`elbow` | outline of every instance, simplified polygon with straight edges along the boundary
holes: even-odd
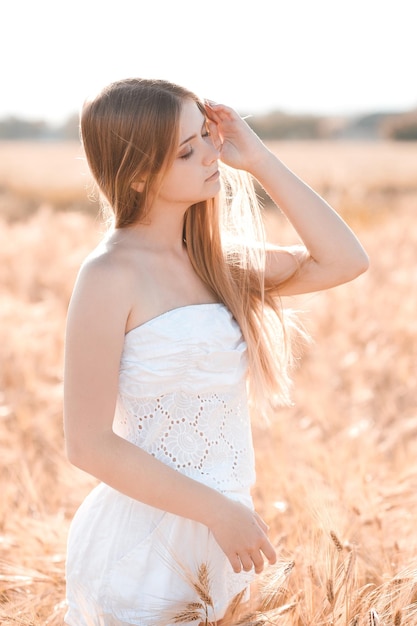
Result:
[[[366,272],[369,268],[370,263],[369,258],[366,252],[362,249],[360,253],[361,254],[358,254],[354,264],[355,278]]]
[[[369,267],[369,258],[365,251],[362,248],[350,261],[350,262],[345,265],[345,269],[344,278],[343,282],[349,282],[355,279],[367,271]]]
[[[101,433],[92,433],[84,431],[73,432],[71,430],[65,433],[65,451],[67,459],[74,466],[92,475],[97,476],[106,468],[109,450],[114,443],[114,435],[112,431]]]
[[[91,473],[92,453],[92,448],[81,441],[81,437],[71,436],[67,435],[65,439],[65,451],[67,459],[69,463],[81,470]]]
[[[78,445],[76,441],[71,440],[70,438],[66,437],[65,444],[65,451],[67,459],[70,463],[80,469],[84,469],[85,463],[85,454],[83,451],[82,446]]]

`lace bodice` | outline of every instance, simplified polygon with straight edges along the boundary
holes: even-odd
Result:
[[[118,402],[114,425],[115,432],[137,445],[168,465],[183,473],[222,491],[240,491],[254,483],[254,466],[252,441],[246,394],[246,371],[247,365],[246,346],[237,323],[223,303],[186,306],[172,310],[153,319],[127,333],[120,365]]]

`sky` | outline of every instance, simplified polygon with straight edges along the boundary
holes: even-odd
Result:
[[[42,119],[59,124],[78,111],[85,99],[112,81],[131,76],[167,79],[185,86],[201,96],[230,105],[244,115],[260,114],[275,110],[291,113],[308,113],[329,115],[362,114],[375,111],[407,110],[417,107],[417,41],[414,12],[415,0],[174,0],[25,0],[13,0],[2,7],[0,110],[0,118],[12,115],[29,119]]]

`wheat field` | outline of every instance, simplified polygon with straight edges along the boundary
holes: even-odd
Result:
[[[284,161],[325,196],[356,230],[370,257],[370,270],[356,281],[322,293],[287,300],[287,305],[297,309],[313,339],[294,370],[294,405],[272,414],[269,424],[253,419],[258,479],[254,494],[257,509],[269,524],[271,536],[279,551],[279,565],[267,569],[253,593],[253,605],[244,614],[231,616],[229,624],[296,626],[414,626],[417,622],[417,422],[416,376],[417,372],[417,144],[280,142],[271,146]],[[78,505],[96,481],[68,464],[63,451],[62,410],[63,338],[67,305],[80,262],[99,239],[104,229],[92,199],[88,175],[78,144],[50,144],[0,143],[0,494],[0,621],[1,625],[52,626],[63,625],[65,548],[68,525]],[[295,236],[276,211],[266,207],[265,218],[269,238],[286,243]]]

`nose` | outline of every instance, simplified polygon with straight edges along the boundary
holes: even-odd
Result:
[[[220,155],[220,149],[216,148],[212,140],[206,142],[207,149],[205,154],[204,157],[204,164],[206,165],[210,165],[215,161],[219,159]]]

